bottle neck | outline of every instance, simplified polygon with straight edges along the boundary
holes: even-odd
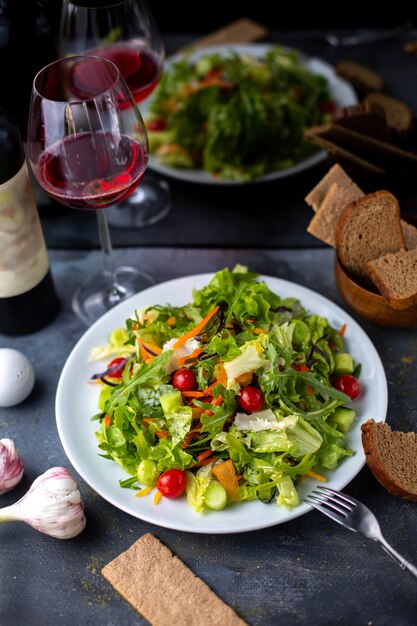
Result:
[[[18,127],[10,114],[4,109],[0,107],[0,186],[15,176],[21,169],[25,159],[25,155]]]

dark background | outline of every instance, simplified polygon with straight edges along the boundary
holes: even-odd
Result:
[[[413,11],[404,3],[388,4],[385,10],[381,2],[377,11],[364,12],[360,2],[350,2],[348,7],[335,3],[325,10],[321,3],[281,3],[265,0],[253,2],[227,2],[215,0],[201,4],[188,1],[172,2],[161,0],[149,0],[148,4],[162,35],[171,33],[206,34],[242,17],[250,18],[263,24],[270,30],[283,31],[323,28],[327,29],[379,27],[391,27],[408,22],[416,22]],[[0,66],[2,74],[2,89],[0,93],[0,103],[14,113],[24,139],[26,138],[27,115],[33,78],[37,71],[57,57],[56,40],[59,30],[61,0],[32,0],[23,5],[19,0],[0,0]]]

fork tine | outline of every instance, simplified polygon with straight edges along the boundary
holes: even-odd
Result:
[[[318,492],[320,491],[313,490],[313,494],[317,497],[319,497],[321,501],[326,503],[331,502],[341,507],[347,512],[351,512],[353,507],[349,505],[345,499],[339,497],[336,491],[336,495],[324,493]]]
[[[344,527],[349,529],[354,532],[358,532],[358,530],[350,525],[346,521],[346,513],[344,512],[341,513],[327,501],[324,505],[318,503],[316,497],[308,496],[304,497],[304,501],[308,503],[320,512],[331,519]],[[332,510],[330,509],[336,509],[337,513]]]
[[[346,509],[343,509],[337,506],[338,503],[321,496],[312,495],[310,496],[306,496],[305,500],[314,506],[317,503],[316,509],[318,505],[323,513],[325,508],[331,509],[341,516],[346,517],[347,513]]]
[[[339,503],[342,504],[341,500],[346,503],[350,504],[353,508],[358,506],[358,501],[354,499],[354,498],[336,490],[326,487],[317,484],[316,489],[318,489],[325,494],[330,495],[334,497],[339,499]]]

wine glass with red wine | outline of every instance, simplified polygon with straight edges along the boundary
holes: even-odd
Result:
[[[97,216],[104,261],[103,271],[89,277],[75,292],[72,303],[75,311],[84,322],[91,324],[110,308],[152,283],[151,277],[131,266],[115,267],[106,215],[107,207],[116,205],[132,194],[141,181],[148,163],[148,143],[146,130],[142,118],[131,93],[115,64],[104,58],[83,55],[60,59],[42,69],[34,78],[29,112],[27,145],[29,160],[34,174],[41,187],[55,200],[74,209],[94,210]]]
[[[164,48],[159,31],[148,6],[145,0],[63,0],[59,40],[59,52],[61,57],[74,54],[85,54],[103,57],[112,61],[117,65],[136,101],[139,105],[150,95],[157,85],[162,74],[164,59]],[[170,189],[166,181],[160,180],[148,172],[140,187],[125,201],[108,211],[108,220],[111,225],[118,226],[139,227],[155,223],[164,217],[170,211],[171,205]]]

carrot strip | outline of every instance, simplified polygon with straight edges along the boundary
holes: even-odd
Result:
[[[155,356],[161,353],[163,350],[154,344],[145,341],[141,338],[137,336],[136,340],[138,344],[140,349],[141,355],[145,362],[148,362],[155,358]]]
[[[212,400],[211,403],[213,405],[217,406],[221,405],[224,399],[223,396],[219,395],[218,398]]]
[[[339,330],[339,332],[338,330],[340,336],[343,337],[345,333],[347,327],[347,323],[344,323]]]
[[[200,323],[179,338],[173,347],[175,351],[176,350],[186,343],[187,340],[190,339],[199,333],[206,325],[211,318],[216,314],[219,309],[219,306],[216,306],[202,319]]]
[[[307,394],[311,395],[309,396],[314,396],[315,394],[314,390],[311,386],[307,386],[306,389]]]
[[[177,359],[178,363],[178,364],[181,368],[185,363],[187,361],[195,359],[202,351],[202,348],[199,347],[194,350],[188,355]]]
[[[159,430],[155,431],[155,433],[161,438],[167,440],[169,436],[166,432]]]
[[[174,316],[170,316],[167,320],[167,325],[172,326],[176,323],[176,320]]]
[[[192,466],[194,468],[203,466],[208,464],[218,459],[216,458],[218,457],[212,456],[209,457],[204,459],[198,462]]]
[[[230,499],[236,502],[240,501],[240,497],[239,488],[237,477],[232,460],[228,459],[222,463],[213,467],[213,472],[220,483],[225,489],[227,494]]]
[[[207,387],[203,392],[206,395],[212,395],[212,389],[213,389],[215,385],[219,384],[219,382],[217,379],[216,381]]]
[[[197,456],[198,461],[201,461],[205,459],[210,456],[212,456],[213,452],[211,449],[209,449],[201,453]]]
[[[228,379],[226,371],[223,364],[221,363],[215,366],[215,373],[217,380],[217,382],[226,388],[227,387]]]
[[[319,474],[311,470],[306,474],[306,475],[322,482],[326,482],[326,478]]]
[[[195,433],[190,431],[185,437],[183,442],[180,447],[183,449],[187,448],[188,446],[191,442],[195,435]]]
[[[183,397],[196,398],[201,398],[206,396],[207,394],[203,391],[183,391],[182,394]]]
[[[135,494],[135,497],[143,497],[147,495],[151,492],[154,487],[153,485],[149,486],[148,486],[143,489]]]
[[[156,505],[160,502],[162,495],[158,490],[157,490],[154,496],[153,503]]]
[[[111,425],[111,419],[109,415],[107,413],[104,418],[104,423],[106,428],[109,428]]]

